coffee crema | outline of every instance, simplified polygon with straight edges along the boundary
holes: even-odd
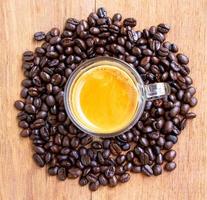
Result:
[[[123,129],[128,126],[133,119],[135,115],[138,108],[139,102],[138,103],[140,94],[134,81],[127,72],[123,70],[118,67],[106,65],[100,65],[90,69],[80,75],[78,75],[71,85],[71,89],[69,93],[69,103],[71,106],[73,114],[77,121],[84,127],[89,131],[99,133],[99,134],[104,133],[104,134],[119,131]]]

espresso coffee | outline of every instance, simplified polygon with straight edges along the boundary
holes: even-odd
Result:
[[[71,86],[71,89],[69,93],[69,103],[71,106],[73,114],[76,119],[84,128],[90,132],[103,133],[110,133],[122,130],[130,124],[134,117],[139,105],[139,91],[134,81],[127,72],[120,68],[116,66],[102,65],[98,66],[90,69],[79,76],[78,74]]]

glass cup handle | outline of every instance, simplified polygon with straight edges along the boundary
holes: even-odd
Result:
[[[169,84],[167,83],[166,83],[160,82],[162,83],[157,83],[149,84],[144,86],[145,90],[145,94],[147,99],[149,100],[153,100],[161,98],[166,96],[170,94],[171,88]]]

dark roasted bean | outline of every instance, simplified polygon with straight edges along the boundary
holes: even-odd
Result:
[[[21,131],[20,134],[22,137],[26,137],[30,136],[31,133],[29,129],[25,129]]]
[[[152,169],[153,169],[153,174],[156,176],[160,175],[162,173],[162,169],[160,165],[154,165]]]
[[[67,178],[66,169],[63,167],[62,167],[58,169],[57,176],[59,180],[63,181]]]
[[[34,34],[34,38],[36,41],[40,41],[45,39],[45,33],[43,32],[37,32]]]
[[[164,159],[167,161],[171,161],[175,159],[174,158],[176,157],[176,151],[172,150],[167,151],[164,155]]]
[[[23,110],[24,108],[24,102],[20,100],[14,102],[16,103],[14,104],[17,109],[19,110]]]
[[[33,157],[33,159],[38,166],[40,167],[44,167],[45,163],[41,156],[38,154],[34,154]]]
[[[80,176],[81,176],[82,172],[79,168],[78,168],[72,167],[74,168],[70,168],[68,171],[68,178],[76,178]]]
[[[173,171],[176,167],[176,163],[174,162],[168,162],[167,164],[166,162],[164,169],[167,171]]]
[[[96,191],[99,187],[100,183],[99,185],[99,181],[95,181],[97,182],[91,182],[89,185],[89,189],[92,191]]]
[[[189,60],[188,57],[183,54],[179,54],[181,53],[177,54],[177,58],[180,64],[188,64]]]
[[[117,185],[118,181],[116,177],[117,176],[112,176],[114,177],[109,178],[109,186],[111,187],[115,187]]]
[[[166,24],[162,24],[164,23],[160,24],[159,23],[157,30],[160,32],[165,34],[169,32],[170,28],[170,26]]]
[[[124,173],[126,174],[121,175],[119,179],[120,182],[123,183],[128,182],[130,179],[130,174],[128,173]]]
[[[197,105],[197,99],[194,97],[192,97],[189,102],[190,106],[193,107]]]
[[[153,170],[152,169],[149,165],[145,165],[141,168],[143,169],[141,170],[143,174],[144,174],[148,176],[152,176],[153,174]]]
[[[124,26],[126,26],[135,27],[137,23],[136,20],[137,19],[131,18],[126,18],[126,20],[125,18],[123,22]]]
[[[58,167],[57,166],[55,167],[50,167],[48,170],[48,174],[52,176],[57,175],[58,171]]]

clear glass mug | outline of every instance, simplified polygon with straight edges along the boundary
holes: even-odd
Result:
[[[150,84],[146,85],[143,82],[141,77],[138,72],[137,72],[133,66],[119,59],[111,57],[104,56],[100,56],[100,57],[93,58],[81,63],[77,69],[73,71],[68,80],[65,86],[64,95],[64,103],[66,111],[67,114],[71,121],[82,131],[89,134],[94,136],[107,137],[111,137],[116,136],[125,132],[132,128],[138,121],[142,115],[142,114],[144,110],[146,101],[149,100],[153,100],[162,98],[170,94],[170,87],[168,83],[162,83],[164,82]],[[109,133],[100,133],[94,132],[91,130],[89,130],[79,121],[77,119],[73,112],[73,111],[69,102],[70,98],[69,94],[72,88],[71,86],[72,86],[73,81],[77,79],[77,76],[81,77],[80,76],[87,71],[100,65],[107,65],[117,67],[125,71],[130,77],[134,82],[140,95],[139,100],[139,105],[133,118],[127,126],[122,129],[115,132]]]

